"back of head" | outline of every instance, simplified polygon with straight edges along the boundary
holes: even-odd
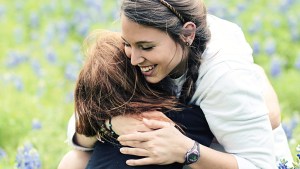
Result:
[[[111,117],[126,114],[137,114],[144,111],[165,108],[171,108],[175,106],[175,101],[173,97],[169,97],[168,94],[149,86],[143,76],[137,68],[131,65],[124,52],[124,44],[119,33],[106,31],[96,31],[87,37],[84,43],[86,49],[85,52],[86,60],[79,74],[75,89],[75,110],[77,118],[76,128],[78,133],[84,134],[90,136],[95,135],[104,121]],[[165,94],[164,98],[160,97]]]
[[[198,77],[198,71],[200,64],[200,58],[206,47],[206,45],[210,38],[210,32],[208,28],[206,19],[207,13],[206,8],[202,0],[123,0],[121,8],[122,15],[135,22],[142,25],[158,29],[167,33],[173,40],[181,45],[184,50],[186,48],[185,43],[180,37],[190,34],[190,30],[182,28],[186,22],[193,22],[196,26],[195,34],[195,38],[193,42],[189,48],[188,55],[188,73],[187,80],[183,88],[183,91],[181,97],[182,102],[188,102],[195,89],[195,83]]]

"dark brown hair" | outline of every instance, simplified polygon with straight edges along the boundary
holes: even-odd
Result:
[[[165,0],[162,2],[158,0],[123,0],[121,8],[121,14],[125,16],[131,20],[139,24],[155,28],[168,33],[169,36],[175,41],[180,44],[183,49],[185,49],[185,43],[181,40],[180,36],[184,36],[190,33],[189,31],[183,29],[184,22],[192,21],[196,25],[195,38],[189,49],[188,53],[187,72],[187,77],[186,81],[183,86],[180,98],[181,102],[185,103],[189,101],[194,93],[195,89],[195,83],[198,77],[198,73],[200,65],[201,56],[205,49],[207,43],[210,38],[210,32],[207,26],[206,17],[207,15],[206,8],[202,0]]]
[[[79,74],[75,89],[75,103],[76,129],[78,133],[90,136],[97,134],[105,120],[115,116],[129,114],[139,114],[146,111],[153,110],[168,110],[175,109],[177,102],[172,93],[161,87],[166,87],[165,81],[158,85],[152,86],[148,84],[138,68],[131,65],[124,52],[124,44],[119,33],[117,33],[106,31],[96,31],[86,38],[84,43],[86,50],[85,54],[86,58],[85,62]]]

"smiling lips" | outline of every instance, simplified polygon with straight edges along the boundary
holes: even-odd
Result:
[[[139,65],[140,69],[144,75],[149,76],[152,74],[152,70],[154,69],[156,65],[152,65],[148,66],[140,66]]]
[[[154,67],[154,65],[150,65],[152,66],[140,66],[141,71],[143,72],[147,72],[153,69]]]

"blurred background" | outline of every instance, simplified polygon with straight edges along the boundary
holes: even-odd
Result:
[[[71,148],[65,143],[67,122],[73,111],[73,95],[74,85],[83,60],[81,45],[85,36],[94,29],[100,29],[120,30],[119,15],[120,0],[88,0],[76,1],[66,0],[62,1],[58,0],[0,0],[0,169],[23,168],[30,166],[34,168],[52,169],[56,168],[61,158]],[[296,147],[300,142],[300,125],[298,125],[300,118],[300,13],[300,0],[228,0],[224,1],[216,0],[205,0],[210,13],[238,24],[243,30],[247,39],[252,47],[255,61],[264,68],[278,95],[282,112],[282,121],[287,134],[291,150],[296,159]]]

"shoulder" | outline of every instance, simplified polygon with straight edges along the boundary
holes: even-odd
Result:
[[[201,57],[202,61],[203,62],[207,62],[207,61],[217,57],[220,58],[220,57],[225,58],[223,57],[234,59],[232,58],[238,59],[242,59],[247,60],[251,62],[253,62],[252,55],[252,50],[245,37],[242,30],[241,29],[238,25],[229,21],[223,20],[225,19],[218,18],[212,15],[208,15],[207,19],[208,21],[208,26],[210,30],[211,34],[211,38],[207,45],[206,49],[202,55]]]
[[[210,29],[213,30],[217,29],[219,30],[223,29],[222,30],[226,29],[227,31],[227,29],[237,31],[241,31],[241,28],[236,24],[227,20],[223,19],[220,18],[210,14],[208,14],[207,17],[207,21]],[[220,25],[224,27],[218,27],[216,26],[221,26]]]
[[[239,93],[246,92],[252,90],[262,91],[262,86],[261,82],[262,82],[261,76],[258,75],[257,71],[255,71],[256,67],[252,63],[242,62],[231,60],[225,60],[211,65],[206,65],[210,68],[205,68],[204,67],[205,71],[201,71],[202,67],[199,71],[199,77],[196,83],[196,90],[193,96],[192,100],[198,102],[198,106],[202,100],[207,99],[207,96],[214,94],[223,95],[227,97],[231,94],[235,92],[241,92]]]

